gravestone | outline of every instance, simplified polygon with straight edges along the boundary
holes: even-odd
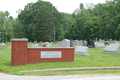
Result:
[[[110,44],[109,41],[104,42],[105,45],[109,45]]]
[[[97,41],[97,36],[95,39],[96,43]]]
[[[53,42],[49,42],[52,44],[53,44]]]
[[[82,40],[80,40],[79,43],[79,45],[82,45]]]
[[[70,41],[70,47],[74,47],[74,42]]]
[[[110,45],[112,40],[113,39],[109,39]]]
[[[106,40],[103,40],[103,44],[105,41]]]
[[[111,41],[110,44],[115,44],[115,42],[113,41]]]
[[[70,40],[66,39],[65,39],[61,41],[63,42],[62,43],[61,47],[70,47]]]
[[[49,43],[48,47],[51,47],[51,43]]]
[[[105,47],[104,52],[108,53],[117,54],[118,54],[119,46],[116,44],[110,44],[110,45]]]
[[[99,41],[102,41],[102,39],[99,39]]]
[[[34,45],[36,42],[37,41],[33,41]]]
[[[95,46],[98,46],[96,45],[100,42],[95,42]]]
[[[43,43],[41,41],[39,44],[40,48],[41,47]]]
[[[0,47],[2,48],[0,49],[4,49],[4,46],[2,45],[6,45],[2,42]]]
[[[98,43],[97,46],[98,47],[103,48],[101,47],[105,47],[105,44],[103,43]]]
[[[62,43],[61,41],[59,42],[57,42],[56,46],[59,47],[61,47]]]
[[[82,46],[86,46],[86,42],[84,40],[82,43]]]
[[[88,56],[91,54],[88,54],[88,47],[84,46],[78,46],[75,50],[75,54],[80,54]]]
[[[120,44],[118,42],[118,47],[120,47]]]
[[[87,42],[87,46],[90,48],[94,48],[95,46],[94,41],[92,41],[88,40]]]
[[[8,48],[11,49],[11,46]]]
[[[77,40],[75,40],[74,42],[74,46],[75,44],[77,46],[79,41]]]
[[[38,44],[35,44],[34,47],[38,47]]]

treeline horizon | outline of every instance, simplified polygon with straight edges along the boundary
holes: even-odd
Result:
[[[35,3],[29,3],[25,6],[24,10],[19,10],[18,13],[18,18],[15,18],[15,19],[11,16],[8,15],[11,14],[7,11],[3,12],[4,11],[0,11],[0,41],[6,42],[11,40],[11,38],[28,38],[29,41],[54,41],[54,32],[55,34],[55,39],[56,41],[60,41],[64,39],[75,40],[85,40],[89,39],[94,40],[97,38],[98,40],[101,39],[105,40],[110,39],[114,39],[119,40],[120,38],[120,0],[106,1],[106,3],[100,3],[95,5],[91,4],[86,5],[88,6],[87,9],[85,8],[83,3],[80,3],[79,8],[80,9],[76,9],[72,14],[60,12],[57,10],[55,6],[54,6],[49,2],[39,0]]]

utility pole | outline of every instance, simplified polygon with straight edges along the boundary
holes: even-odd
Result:
[[[55,42],[55,26],[54,28],[54,44]]]

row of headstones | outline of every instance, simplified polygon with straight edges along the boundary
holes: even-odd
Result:
[[[30,41],[28,46],[29,48],[32,47],[43,47],[43,43],[45,42],[40,42],[38,46],[37,42],[35,42],[33,46]],[[45,43],[49,44],[45,47],[50,47],[52,43],[46,42]]]
[[[78,45],[82,45],[82,40],[77,41],[79,40],[73,40],[71,41],[67,39],[65,39],[56,43],[57,47],[73,47]]]
[[[105,48],[104,51],[104,52],[109,53],[118,54],[119,52],[119,50],[120,44],[116,43],[115,39],[114,41],[110,40],[108,41],[103,43],[95,42],[95,45],[98,47],[102,48],[106,47]],[[105,46],[106,44],[108,46],[105,47]]]
[[[110,45],[107,44],[107,45],[109,45],[105,47],[105,46],[106,45],[104,42],[106,41],[102,40],[99,40],[102,41],[103,41],[103,43],[96,42],[95,43],[96,46],[99,47],[104,47],[106,48],[104,50],[104,52],[109,53],[118,54],[119,52],[118,53],[120,45],[117,43],[108,41],[110,42]],[[80,54],[88,56],[91,54],[88,54],[88,47],[86,46],[86,42],[82,42],[84,43],[82,45],[84,46],[78,46],[75,50],[75,54]]]
[[[61,41],[63,42],[59,41],[61,42],[57,42],[57,47],[73,47],[79,45],[86,46],[90,46],[88,47],[93,46],[94,48],[93,44],[94,46],[94,42],[91,41],[90,43],[93,45],[87,45],[86,39],[85,41],[79,40],[81,41],[75,40],[71,41],[67,39],[65,39],[63,40]],[[97,47],[104,47],[105,45],[101,43],[102,44],[97,44],[100,42],[95,42],[95,45],[97,45]]]
[[[95,43],[97,47],[102,48],[104,48],[105,46],[104,52],[109,53],[113,53],[118,54],[119,52],[119,50],[120,44],[116,43],[109,43],[111,44],[106,46],[106,48],[104,43]]]
[[[106,46],[104,50],[105,54],[106,53],[118,54],[119,52],[119,48],[118,44],[111,44],[107,46]],[[88,47],[84,46],[78,46],[75,50],[75,54],[81,54],[87,56],[91,55],[89,54],[88,53]]]

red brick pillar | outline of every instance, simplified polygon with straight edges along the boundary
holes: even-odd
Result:
[[[11,60],[12,65],[15,66],[22,65],[27,63],[27,59],[28,45],[28,39],[24,38],[20,39],[11,39],[12,43],[12,47],[11,45],[12,50],[11,53],[12,53]]]

